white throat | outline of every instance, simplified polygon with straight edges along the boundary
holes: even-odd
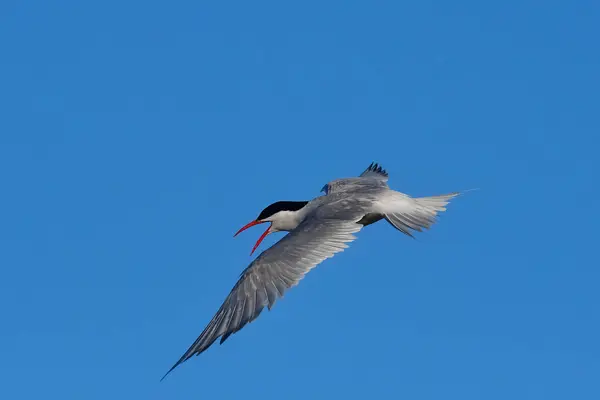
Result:
[[[264,220],[272,222],[271,229],[272,232],[279,231],[289,231],[295,229],[300,223],[304,218],[304,214],[302,210],[295,211],[280,211],[269,217]]]

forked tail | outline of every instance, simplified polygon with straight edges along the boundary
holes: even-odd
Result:
[[[385,205],[386,210],[385,217],[388,222],[397,229],[409,236],[414,237],[411,233],[412,230],[421,232],[423,228],[428,229],[436,222],[436,216],[441,212],[446,210],[446,206],[451,199],[461,194],[458,192],[443,195],[415,198],[410,197],[398,192],[391,192],[392,197]]]

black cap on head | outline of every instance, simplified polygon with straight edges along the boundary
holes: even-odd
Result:
[[[275,214],[280,211],[297,211],[304,207],[309,201],[279,201],[272,204],[267,207],[261,212],[257,218],[257,220],[262,220],[271,216]]]

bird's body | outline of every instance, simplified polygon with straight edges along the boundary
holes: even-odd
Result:
[[[325,194],[307,202],[277,202],[264,209],[258,218],[247,225],[237,233],[259,223],[271,222],[270,226],[255,245],[255,249],[267,234],[278,231],[289,231],[287,235],[274,245],[260,254],[242,273],[238,281],[216,314],[198,338],[167,374],[187,359],[204,351],[220,337],[221,344],[230,336],[258,317],[266,305],[269,309],[290,288],[296,285],[306,273],[326,259],[345,249],[348,242],[355,240],[355,234],[365,226],[385,219],[397,229],[410,236],[412,230],[420,231],[431,226],[435,221],[437,213],[445,210],[445,204],[459,193],[438,196],[415,198],[390,189],[387,184],[388,173],[376,164],[372,164],[359,177],[339,179],[330,182],[321,189]]]

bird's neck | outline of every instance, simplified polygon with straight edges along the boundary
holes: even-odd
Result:
[[[281,231],[290,231],[294,229],[303,221],[306,216],[307,212],[306,207],[304,207],[295,211],[282,211],[277,214],[277,218],[272,223],[272,228]]]

